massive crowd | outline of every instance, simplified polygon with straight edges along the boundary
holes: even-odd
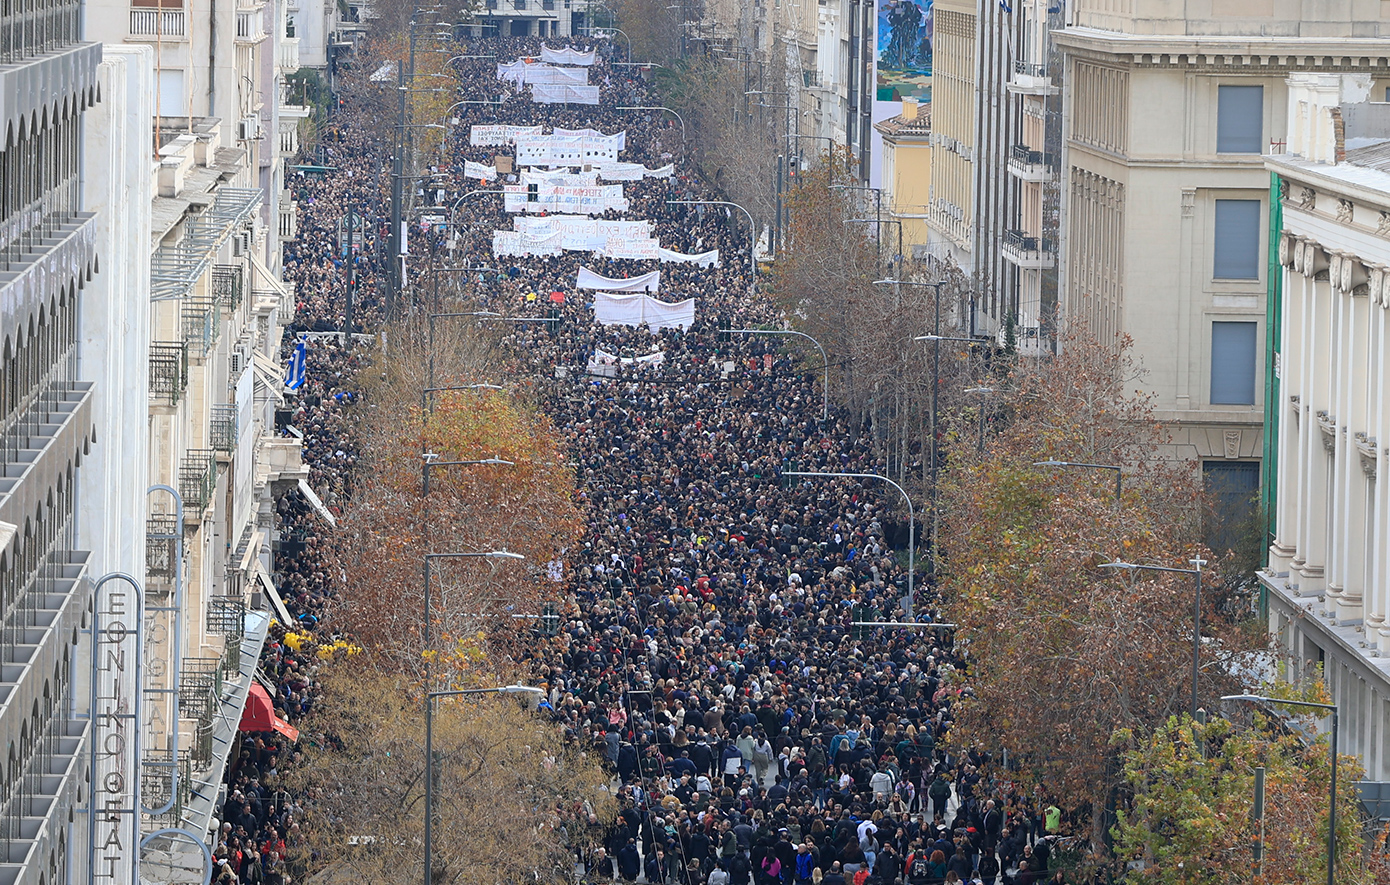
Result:
[[[779,339],[720,336],[719,329],[779,321],[770,299],[753,293],[746,229],[720,208],[667,205],[667,201],[715,198],[686,165],[680,128],[657,112],[617,110],[620,106],[657,104],[636,68],[607,63],[616,49],[604,41],[575,41],[601,51],[591,81],[603,85],[599,106],[540,105],[510,91],[503,106],[465,106],[445,141],[439,169],[450,179],[442,206],[480,185],[462,177],[465,160],[490,163],[496,150],[468,145],[470,124],[500,122],[628,132],[625,161],[677,166],[673,177],[627,183],[628,218],[650,220],[663,247],[686,253],[720,249],[720,267],[662,264],[661,300],[697,299],[696,322],[686,330],[600,326],[574,280],[581,264],[611,278],[646,273],[656,263],[599,259],[587,253],[493,260],[491,232],[512,227],[496,196],[469,200],[459,212],[452,262],[476,264],[478,307],[525,316],[558,310],[561,323],[515,326],[507,342],[546,385],[545,402],[571,449],[588,523],[585,539],[564,566],[564,620],[557,634],[534,646],[532,664],[557,722],[611,762],[622,810],[595,850],[579,848],[593,824],[583,807],[557,809],[574,841],[578,876],[709,885],[837,885],[1055,881],[1047,862],[1061,814],[1039,797],[1019,795],[986,751],[956,756],[943,749],[965,668],[947,629],[854,628],[855,617],[901,619],[907,585],[902,524],[870,481],[784,478],[783,471],[876,472],[879,464],[862,431],[834,412],[822,421],[818,371],[783,350]],[[322,159],[336,170],[321,179],[298,176],[299,234],[283,261],[300,297],[289,335],[343,328],[347,259],[357,262],[356,326],[371,330],[382,320],[381,271],[375,247],[389,229],[388,145],[365,117],[367,83],[349,78]],[[248,736],[230,773],[218,851],[223,882],[281,883],[297,879],[298,800],[277,787],[277,771],[294,758],[293,745],[270,734]],[[296,723],[316,702],[315,659],[300,638],[319,629],[336,593],[322,566],[326,529],[306,502],[289,495],[279,503],[283,539],[275,580],[299,624],[281,625],[268,644],[264,662],[281,714]],[[357,359],[348,347],[320,339],[310,346],[308,380],[289,421],[303,435],[313,485],[333,509],[350,494],[355,451],[350,414]],[[460,100],[493,96],[499,91],[492,60],[462,59],[457,64]],[[585,370],[596,348],[631,358],[661,351],[661,362],[622,366],[616,378],[590,377]],[[338,224],[350,209],[365,219],[366,243],[358,258],[343,257]],[[535,38],[492,38],[482,52],[502,61],[539,52]],[[929,588],[918,587],[917,618],[936,617]],[[434,235],[424,248],[444,249],[444,238]]]

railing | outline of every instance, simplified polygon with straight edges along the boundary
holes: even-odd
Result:
[[[54,182],[38,196],[21,206],[15,206],[8,217],[0,219],[0,271],[11,271],[14,265],[32,260],[34,252],[43,250],[42,241],[56,235],[61,227],[74,221],[79,209],[79,182],[75,172]],[[12,148],[18,156],[34,156],[42,152],[35,138],[26,138]],[[77,147],[76,128],[72,127],[69,146],[74,152]],[[36,173],[28,177],[34,180]]]
[[[168,406],[175,406],[181,398],[189,379],[188,366],[187,345],[183,343],[158,342],[150,345],[149,363],[150,371],[150,385],[149,392],[153,402]]]
[[[182,326],[185,343],[192,358],[202,359],[215,344],[220,331],[220,311],[216,298],[187,296],[181,301],[181,312]]]
[[[1004,245],[1012,247],[1022,252],[1033,252],[1052,253],[1054,249],[1052,241],[1047,238],[1029,235],[1020,230],[1006,230],[1004,237]]]
[[[1028,76],[1040,78],[1045,78],[1048,76],[1046,64],[1035,64],[1019,60],[1014,62],[1014,69],[1015,73]]]
[[[210,717],[206,719],[199,719],[196,724],[193,744],[190,754],[191,762],[195,769],[205,769],[213,763],[214,751],[214,720]]]
[[[236,40],[246,42],[258,42],[266,36],[263,27],[263,11],[258,9],[244,11],[238,10],[236,14]]]
[[[181,560],[181,548],[182,544],[181,529],[175,517],[170,515],[160,514],[147,517],[146,532],[146,574],[148,578],[172,581],[176,576]]]
[[[1045,152],[1031,149],[1025,145],[1017,144],[1011,147],[1011,159],[1025,165],[1037,165],[1052,166],[1052,154]]]
[[[212,449],[218,452],[229,453],[235,450],[237,444],[238,430],[238,414],[236,405],[224,404],[211,406],[211,414],[209,432],[209,443]]]
[[[207,616],[207,631],[226,636],[229,643],[239,642],[244,636],[246,606],[243,598],[234,596],[210,597]]]
[[[79,38],[80,0],[0,0],[0,64],[14,64],[26,59],[54,51],[63,46],[77,42]]]
[[[215,265],[212,271],[211,282],[211,289],[214,299],[222,306],[234,311],[241,304],[244,290],[242,268],[238,265]]]
[[[222,657],[183,658],[178,695],[180,714],[186,717],[202,720],[210,718],[221,698],[223,670]]]
[[[186,511],[195,514],[200,513],[212,500],[215,490],[217,465],[213,451],[209,449],[192,449],[187,451],[179,467],[179,489]]]
[[[186,35],[185,11],[181,10],[130,9],[129,34],[134,37],[181,38]]]
[[[291,34],[279,42],[279,66],[282,71],[287,73],[297,71],[300,67],[300,41]]]
[[[191,760],[187,749],[180,750],[176,765],[178,773],[176,794],[172,796],[173,782],[172,754],[168,750],[147,749],[142,751],[141,780],[141,797],[147,807],[159,808],[173,799],[173,806],[163,815],[153,816],[152,820],[159,826],[179,826],[182,822],[182,810],[191,797],[192,779]]]

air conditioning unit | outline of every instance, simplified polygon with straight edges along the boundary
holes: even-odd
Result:
[[[231,242],[233,257],[244,257],[250,252],[250,236],[249,232],[239,232],[233,235]]]
[[[238,122],[237,127],[237,139],[240,141],[248,141],[259,140],[261,137],[261,129],[259,119],[255,117],[248,117]]]

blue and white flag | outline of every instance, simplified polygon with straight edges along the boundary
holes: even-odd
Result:
[[[290,357],[284,382],[287,389],[296,391],[304,384],[306,377],[306,362],[307,338],[301,338]]]

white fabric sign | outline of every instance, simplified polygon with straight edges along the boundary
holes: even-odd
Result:
[[[658,259],[659,244],[656,239],[646,238],[610,237],[606,241],[602,254],[615,259],[648,260],[654,260]]]
[[[560,84],[567,85],[588,85],[588,69],[584,67],[558,67],[542,63],[531,63],[524,59],[519,59],[511,63],[498,65],[497,76],[499,80],[512,82],[519,86]]]
[[[475,146],[500,146],[513,144],[519,136],[540,135],[544,128],[540,126],[489,125],[475,125],[470,128],[470,145]]]
[[[516,218],[513,225],[515,230],[536,238],[544,238],[556,233],[561,234],[563,248],[568,251],[598,251],[604,249],[610,237],[621,237],[643,239],[651,236],[651,222],[643,220],[600,220],[578,215],[550,215],[543,217],[522,215]]]
[[[561,234],[557,233],[544,237],[535,237],[520,232],[499,230],[494,232],[493,253],[495,257],[506,256],[545,256],[562,254]]]
[[[648,169],[639,163],[611,163],[598,166],[598,177],[611,181],[634,181],[646,178],[669,178],[673,171],[673,166],[669,165],[656,169]]]
[[[574,187],[598,187],[597,173],[573,173],[523,170],[519,175],[519,183],[525,185],[536,184],[537,186],[554,185]]]
[[[550,104],[559,103],[594,105],[599,105],[599,86],[594,86],[561,84],[531,84],[533,102]]]
[[[658,259],[663,262],[676,263],[687,263],[694,264],[700,267],[720,266],[719,250],[713,250],[702,253],[689,255],[658,247]]]
[[[594,305],[595,317],[598,322],[605,325],[621,324],[631,326],[646,325],[654,329],[677,327],[685,329],[694,323],[695,299],[688,299],[674,304],[663,302],[643,293],[618,293],[596,292]]]
[[[525,185],[506,185],[504,189],[504,209],[508,212],[546,213],[553,212],[572,214],[600,214],[608,210],[627,211],[628,201],[622,196],[622,185],[577,186],[543,185],[536,186],[534,200],[530,199],[529,187]]]
[[[655,292],[659,290],[660,282],[660,271],[653,271],[638,277],[626,279],[612,279],[604,277],[585,267],[581,267],[577,276],[576,289],[604,289],[616,292],[632,293],[639,292]]]
[[[616,163],[618,154],[625,142],[625,132],[613,136],[573,135],[554,134],[518,136],[516,143],[516,161],[518,166],[539,166],[556,167],[590,165],[597,166]]]
[[[626,131],[621,131],[610,136],[592,128],[574,129],[574,130],[555,127],[552,131],[552,135],[563,137],[582,137],[595,139],[610,140],[616,143],[616,147],[620,151],[626,149]]]
[[[541,53],[542,61],[554,64],[584,66],[592,66],[595,62],[596,50],[582,51],[569,47],[554,49],[548,46],[543,46]]]
[[[468,178],[489,181],[497,180],[498,176],[496,168],[472,161],[465,161],[465,177]]]

